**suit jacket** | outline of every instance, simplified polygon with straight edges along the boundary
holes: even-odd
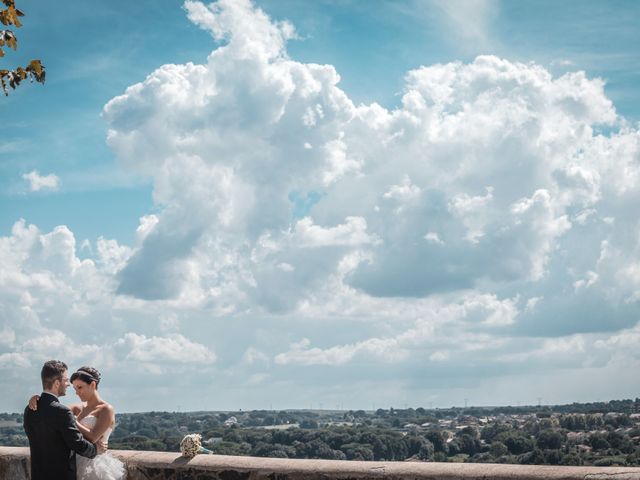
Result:
[[[74,417],[69,408],[59,402],[57,398],[50,394],[43,392],[40,397],[36,411],[32,411],[27,407],[24,413],[24,428],[29,440],[31,459],[31,480],[76,480],[76,453],[85,457],[92,458],[96,456],[96,447],[85,439],[77,428]]]

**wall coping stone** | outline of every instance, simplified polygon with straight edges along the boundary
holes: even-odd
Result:
[[[191,459],[184,458],[178,453],[164,452],[111,450],[111,454],[127,464],[130,480],[141,478],[167,479],[176,478],[190,478],[224,480],[358,480],[373,479],[396,480],[595,480],[640,480],[640,467],[585,467],[463,463],[413,462],[389,462],[270,458],[214,455],[199,455]],[[29,456],[29,447],[0,447],[0,480],[28,480],[26,473]]]

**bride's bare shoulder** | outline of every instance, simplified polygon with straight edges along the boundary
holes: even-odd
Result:
[[[97,407],[96,410],[97,413],[110,415],[115,415],[115,411],[113,407],[113,406],[106,402],[104,402]]]

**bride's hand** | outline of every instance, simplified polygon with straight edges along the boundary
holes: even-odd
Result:
[[[97,451],[98,454],[102,454],[106,452],[108,449],[108,445],[102,438],[95,443]]]
[[[40,398],[40,396],[38,395],[33,395],[29,400],[28,405],[29,409],[33,411],[36,411],[37,409],[37,402]]]

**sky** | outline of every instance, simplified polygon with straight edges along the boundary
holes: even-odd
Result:
[[[19,48],[2,59],[3,68],[41,59],[47,70],[47,84],[24,84],[1,100],[0,169],[0,411],[21,411],[30,395],[40,390],[39,369],[47,359],[62,359],[73,369],[89,364],[102,372],[101,394],[118,412],[306,408],[357,409],[570,403],[640,396],[640,49],[640,4],[632,1],[585,2],[460,0],[346,1],[255,0],[106,2],[86,0],[66,4],[22,0],[17,4],[26,14],[17,33]]]

